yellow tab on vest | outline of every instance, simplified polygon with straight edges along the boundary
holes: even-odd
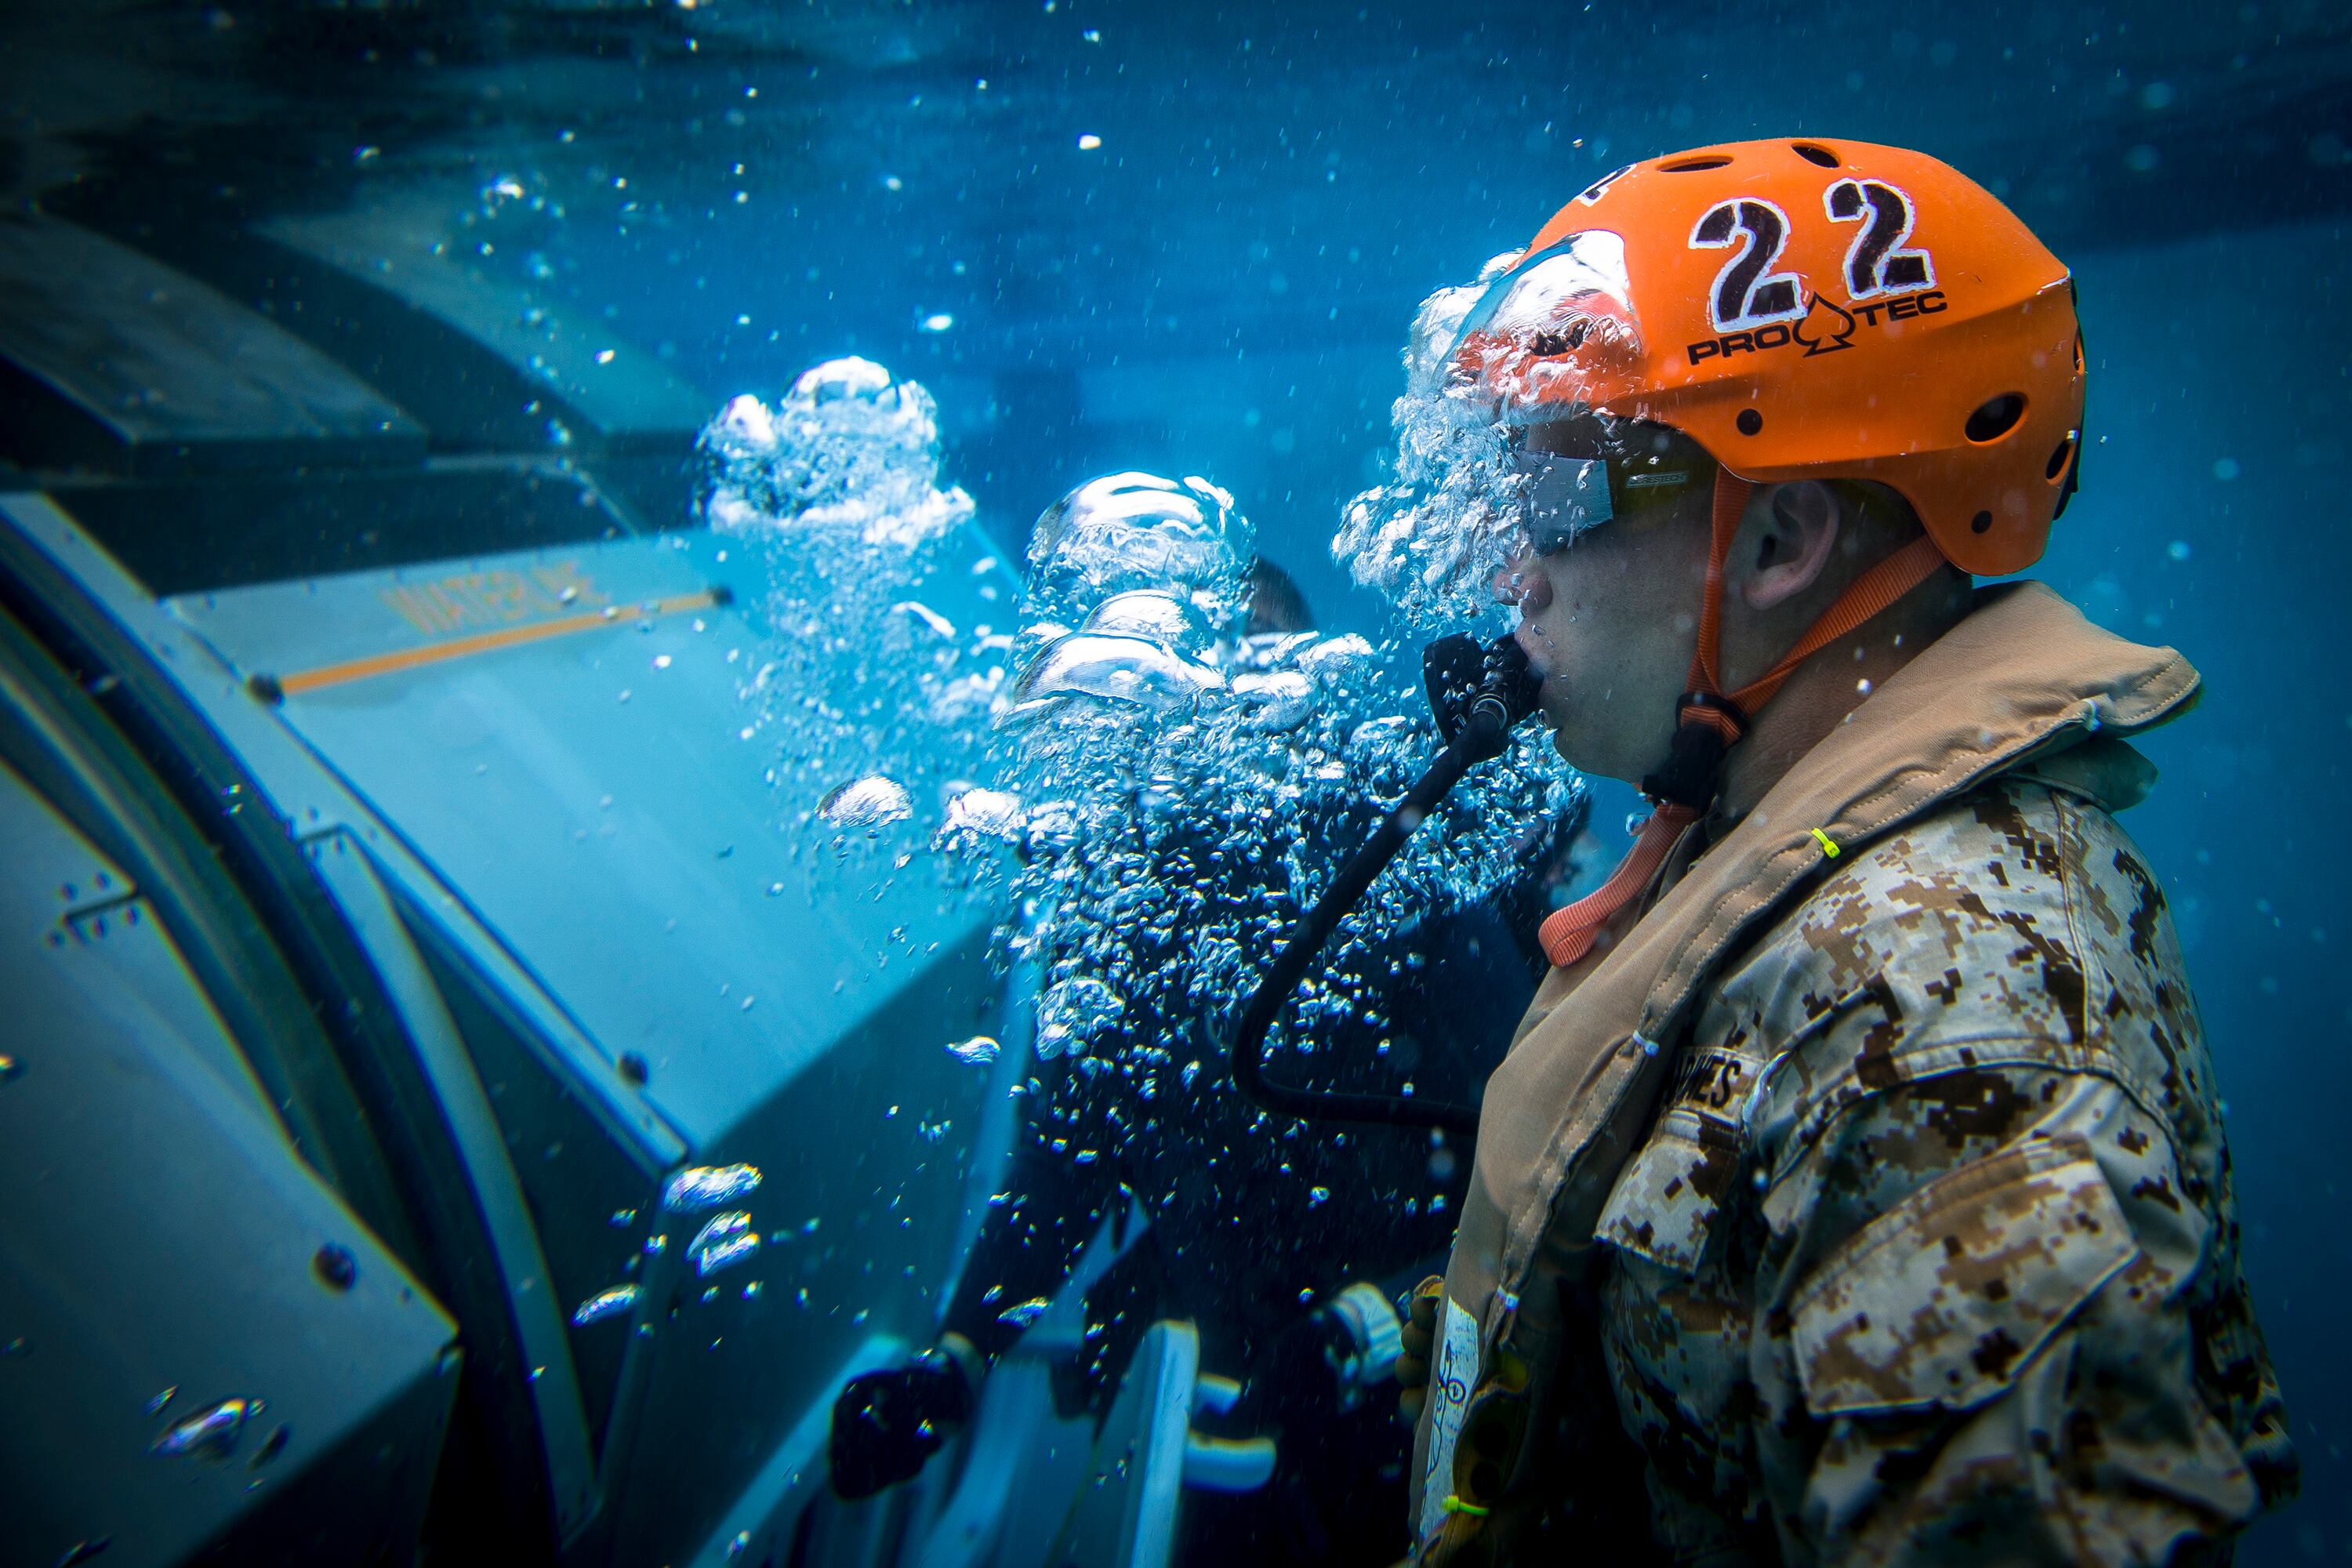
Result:
[[[1842,854],[1841,847],[1820,827],[1816,826],[1811,830],[1812,837],[1819,840],[1827,858],[1834,859]]]

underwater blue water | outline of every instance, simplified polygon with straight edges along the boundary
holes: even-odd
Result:
[[[481,247],[481,266],[556,290],[709,393],[712,415],[741,393],[775,404],[809,364],[861,354],[929,389],[942,442],[938,485],[966,490],[978,525],[1019,560],[1038,511],[1089,476],[1129,469],[1213,479],[1303,591],[1323,634],[1384,644],[1404,633],[1329,552],[1347,499],[1384,477],[1407,326],[1421,299],[1516,246],[1591,178],[1631,159],[1715,141],[1800,132],[1909,145],[1945,158],[2007,199],[2077,274],[2092,376],[2082,488],[2035,573],[2120,634],[2179,647],[2206,676],[2201,706],[2145,743],[2163,779],[2125,822],[2167,881],[2227,1100],[2248,1267],[2305,1466],[2304,1500],[2250,1535],[2241,1561],[2280,1563],[2352,1557],[2352,1353],[2344,1327],[2352,1274],[2343,1189],[2352,1183],[2352,999],[2346,984],[2352,695],[2344,676],[2352,549],[2343,475],[2352,454],[2352,20],[2331,4],[1619,5],[1174,6],[1087,0],[805,5],[710,0],[596,27],[593,6],[426,47],[337,68],[388,123],[355,129],[341,186],[406,181],[443,194],[453,240]],[[969,755],[869,760],[877,771],[1018,788],[1019,759],[978,739]],[[1605,839],[1633,803],[1628,789],[1595,784],[1592,819]]]
[[[2342,1207],[2351,1075],[2343,811],[2352,710],[2340,672],[2352,549],[2341,485],[2352,389],[2343,23],[2316,7],[1831,6],[1808,14],[1710,6],[1486,8],[1457,16],[1342,5],[1258,12],[1067,5],[891,11],[867,37],[793,58],[664,62],[637,73],[669,132],[638,154],[608,137],[596,171],[662,209],[651,223],[575,179],[572,216],[533,237],[565,285],[714,392],[775,391],[812,360],[856,351],[923,381],[939,398],[950,473],[978,499],[982,524],[1017,550],[1037,509],[1088,473],[1127,468],[1208,475],[1231,490],[1330,629],[1385,632],[1384,605],[1347,581],[1328,552],[1343,501],[1380,476],[1406,323],[1420,298],[1523,240],[1568,194],[1624,159],[1716,140],[1800,131],[1913,145],[1946,157],[2006,196],[2078,273],[2092,368],[2084,487],[2037,574],[2126,636],[2178,646],[2207,676],[2202,706],[2147,745],[2164,780],[2126,822],[2168,881],[2230,1106],[2247,1258],[2307,1469],[2305,1500],[2253,1533],[2245,1560],[2283,1563],[2352,1553],[2342,1447],[2352,1375],[2342,1324],[2352,1269]],[[715,8],[713,50],[758,28]],[[1595,823],[1614,823],[1631,795],[1601,785]]]

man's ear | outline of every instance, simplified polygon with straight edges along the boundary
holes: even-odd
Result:
[[[1814,479],[1777,484],[1768,498],[1766,528],[1756,546],[1750,569],[1744,574],[1739,589],[1744,601],[1752,610],[1768,610],[1804,592],[1819,580],[1840,536],[1843,520],[1840,500],[1827,486]]]

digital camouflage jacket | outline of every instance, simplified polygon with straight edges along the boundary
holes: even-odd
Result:
[[[1655,1532],[1677,1562],[2166,1563],[2178,1542],[2223,1538],[2293,1484],[2294,1456],[2240,1267],[2229,1158],[2204,1041],[2162,892],[2096,791],[2116,782],[2080,766],[2063,783],[2011,773],[1856,853],[1726,975],[1700,1014],[1656,1131],[1615,1186],[1600,1227],[1612,1250],[1601,1318],[1606,1364],[1627,1429],[1646,1454]]]
[[[1594,1510],[1570,1433],[1612,1396],[1639,1457],[1661,1558],[1711,1564],[2222,1562],[2234,1531],[2296,1484],[2282,1404],[2242,1277],[2228,1158],[2210,1063],[2158,880],[2110,816],[2141,795],[2153,771],[2117,737],[2185,708],[2196,683],[2184,661],[2099,634],[2043,588],[1991,590],[1977,613],[1907,667],[1739,824],[1680,847],[1651,907],[1607,955],[1549,981],[1494,1087],[1447,1290],[1451,1344],[1442,1343],[1419,1452],[1424,1562],[1531,1561],[1530,1531]],[[1798,836],[1821,824],[1842,852],[1799,863]],[[1567,1375],[1597,1337],[1601,1388]]]

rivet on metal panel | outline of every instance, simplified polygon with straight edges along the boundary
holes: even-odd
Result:
[[[623,1053],[618,1061],[617,1066],[620,1076],[631,1084],[642,1087],[649,1081],[649,1064],[643,1054],[631,1051]]]
[[[336,1291],[348,1291],[355,1285],[357,1274],[356,1259],[352,1252],[341,1245],[331,1242],[320,1246],[312,1260],[313,1269],[321,1280]]]

